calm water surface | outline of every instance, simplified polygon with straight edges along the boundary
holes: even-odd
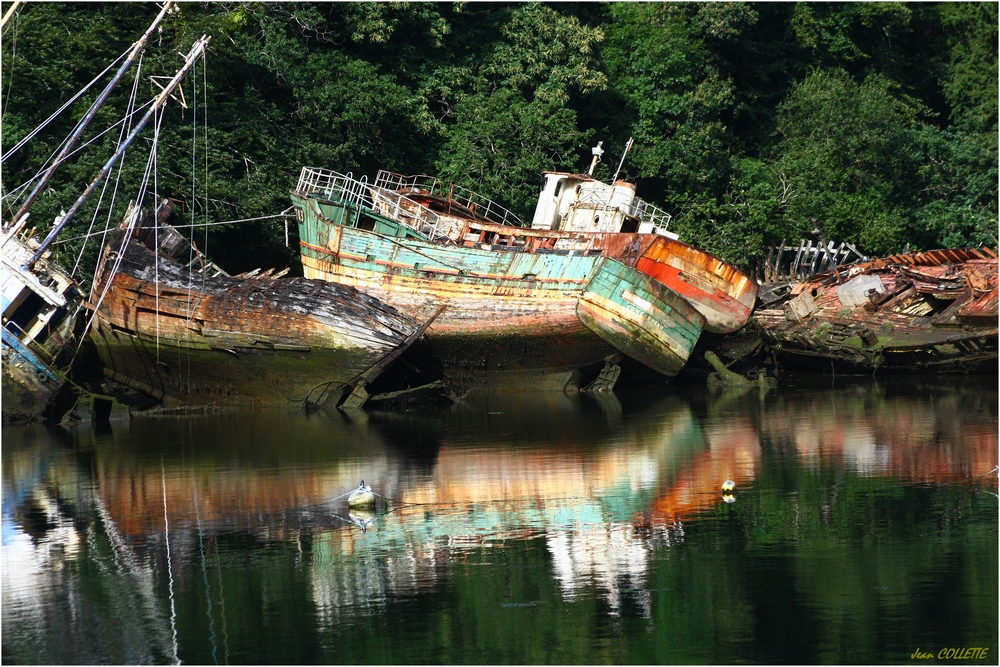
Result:
[[[185,417],[139,417],[121,426],[3,428],[2,657],[4,663],[933,663],[941,649],[987,648],[985,656],[964,663],[998,663],[998,395],[996,378],[836,382],[820,378],[760,395],[713,395],[700,388],[619,391],[615,396],[532,395],[466,398],[461,404],[429,412],[227,413]],[[372,513],[351,512],[342,497],[362,478],[390,501]],[[736,480],[738,492],[726,500],[719,490],[724,479]],[[916,650],[936,656],[931,661],[911,659]]]

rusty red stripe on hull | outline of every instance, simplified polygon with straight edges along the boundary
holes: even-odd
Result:
[[[709,254],[675,240],[658,236],[635,265],[637,269],[658,281],[681,296],[702,313],[706,319],[705,330],[715,333],[730,333],[742,327],[748,320],[755,304],[758,287],[756,281],[740,272],[733,266]]]

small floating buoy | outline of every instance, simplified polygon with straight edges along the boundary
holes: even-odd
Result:
[[[370,486],[365,485],[364,480],[361,480],[359,487],[352,492],[348,497],[348,506],[354,508],[373,507],[375,504],[375,496]]]
[[[722,497],[724,501],[725,502],[729,504],[736,502],[736,499],[734,495],[730,493],[724,493]]]
[[[735,490],[736,486],[735,482],[731,480],[726,480],[722,486],[722,492],[731,492]]]

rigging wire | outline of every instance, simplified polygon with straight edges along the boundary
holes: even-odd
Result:
[[[82,144],[65,156],[63,162],[76,155],[100,139],[120,125],[126,122],[131,122],[135,115],[144,111],[146,107],[152,104],[154,100],[150,100],[135,110],[130,114],[107,128],[103,131],[88,141]],[[3,200],[7,200],[14,196],[19,195],[44,175],[44,173],[64,144],[60,144],[60,146],[53,150],[46,161],[42,164],[47,165],[40,170],[29,180],[10,191],[7,195],[3,196]]]
[[[192,107],[192,133],[191,170],[191,220],[193,226],[195,222],[196,184],[197,122],[197,110],[198,106],[196,69],[197,61],[192,67],[192,78],[193,82],[192,89],[193,100]],[[190,234],[188,264],[187,262],[188,274],[186,314],[185,338],[190,342],[191,332],[191,303],[193,276],[194,250],[194,228],[192,227]],[[192,362],[190,346],[184,351],[187,363],[187,382],[190,387],[191,380],[191,366]]]
[[[104,197],[110,184],[110,179],[104,182],[87,234],[82,244],[72,271],[70,275],[75,275],[78,269],[87,246],[86,238],[89,238],[99,215]],[[108,207],[108,215],[102,235],[102,245],[111,223],[111,218],[118,192],[118,187],[120,183],[126,156],[123,155],[118,165],[118,173],[112,193],[111,201]],[[129,111],[134,109],[142,67],[142,55],[141,53],[136,66],[135,77],[131,93],[126,109],[126,117],[130,118]],[[131,128],[131,124],[121,123],[121,128],[116,145],[116,151],[121,145]]]
[[[154,275],[156,338],[156,362],[160,363],[160,315],[159,252],[160,247],[158,206],[160,202],[158,184],[158,147],[162,122],[165,114],[162,106],[156,113],[153,147],[152,151],[154,168],[153,175],[153,191],[154,195],[153,208],[154,244],[153,250],[154,264]]]
[[[96,84],[110,71],[128,54],[132,47],[132,45],[102,72],[83,88],[79,91],[37,127],[13,147],[0,157],[0,163],[4,162],[19,150],[44,129],[56,118],[92,87]],[[9,89],[7,99],[9,100]],[[64,145],[65,141],[59,145]]]
[[[17,48],[17,38],[19,34],[20,12],[14,14],[14,19],[11,29],[13,33],[10,62],[16,62]],[[9,71],[8,86],[7,92],[4,98],[9,104],[10,96],[10,92],[13,86],[13,71]],[[13,66],[12,64],[8,66],[9,70],[13,70]]]
[[[265,216],[207,223],[199,223],[192,225],[172,225],[177,230],[186,229],[221,226],[279,218],[293,218],[296,216],[291,212],[292,206],[280,213]],[[57,245],[68,243],[101,235],[104,232],[97,232],[91,234],[56,240],[52,245]],[[203,251],[202,255],[206,254]]]
[[[114,275],[118,273],[124,254],[124,250],[130,242],[135,230],[134,219],[126,228],[122,243],[120,247],[120,251],[116,253],[114,264],[110,272],[99,261],[97,271],[104,269],[104,273],[108,276],[103,285],[100,296],[94,305],[93,310],[80,337],[80,343],[77,352],[78,352],[94,322],[108,292]],[[155,142],[147,159],[146,167],[140,184],[134,209],[132,215],[138,217],[145,199],[146,192],[148,187],[156,148]],[[94,289],[96,289],[98,276],[95,270]],[[93,300],[93,293],[90,299]]]
[[[112,205],[108,207],[108,213],[104,230],[100,234],[102,238],[98,253],[98,260],[95,264],[94,276],[91,281],[91,291],[90,300],[93,301],[93,291],[97,284],[98,274],[104,263],[101,257],[101,250],[104,246],[107,235],[110,230],[114,202],[117,198],[118,188],[121,181],[125,158],[124,154],[119,162],[115,186],[112,197]],[[86,340],[99,308],[107,292],[108,287],[106,284],[97,305],[89,318],[75,349],[70,365],[72,367]],[[126,111],[130,108],[134,109],[138,93],[139,82],[141,77],[142,57],[140,57],[129,102]],[[119,136],[119,140],[116,146],[116,151],[121,148],[123,137],[130,135],[132,127],[131,121],[134,116],[135,110],[131,114],[127,112],[122,124],[123,129]],[[86,243],[85,241],[78,257],[74,271],[74,275],[81,261]],[[121,260],[120,254],[114,266],[114,273],[118,270]],[[126,237],[130,237],[130,232],[126,232]],[[87,236],[78,238],[89,238],[89,232]]]
[[[208,96],[207,73],[207,64],[208,52],[207,49],[203,56],[205,60],[203,73],[204,111],[203,109],[204,139],[205,171],[204,198],[204,203],[205,219],[207,224],[209,217],[208,205],[209,207],[209,149],[208,126]],[[207,256],[208,252],[208,230],[206,224],[204,245],[202,250],[203,254]]]

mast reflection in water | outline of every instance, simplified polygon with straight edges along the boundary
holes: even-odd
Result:
[[[472,398],[437,412],[295,414],[274,412],[138,418],[103,429],[30,426],[3,429],[3,662],[8,663],[569,663],[902,662],[917,650],[986,646],[985,663],[997,658],[997,394],[995,378],[962,380],[871,382],[722,396],[682,387],[603,396],[548,394]],[[373,513],[349,509],[343,496],[363,479],[382,495]],[[736,502],[726,502],[719,489],[727,478],[737,481]]]

